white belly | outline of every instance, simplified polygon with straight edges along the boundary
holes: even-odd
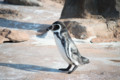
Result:
[[[61,42],[56,36],[57,35],[54,35],[55,41],[58,48],[62,56],[67,63],[72,64],[72,62],[67,58],[65,49],[64,48]]]

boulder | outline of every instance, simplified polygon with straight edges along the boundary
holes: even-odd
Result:
[[[0,44],[4,42],[4,37],[2,36],[0,36]]]
[[[66,26],[73,37],[83,39],[93,36],[94,36],[98,37],[92,42],[98,41],[96,42],[104,41],[102,42],[111,41],[119,41],[120,39],[120,0],[65,0],[65,2],[61,15],[60,19],[66,24]]]
[[[60,21],[64,22],[71,35],[76,38],[80,39],[84,39],[94,36],[98,37],[97,38],[96,40],[95,38],[93,42],[97,41],[98,42],[105,42],[109,41],[107,42],[114,41],[120,41],[120,28],[119,23],[118,21],[120,20],[116,21],[107,21],[107,22],[103,20],[95,19],[61,19]]]
[[[4,37],[5,38],[12,32],[8,29],[2,29],[4,30],[0,31],[0,35]]]
[[[40,1],[36,0],[4,0],[5,3],[13,4],[17,5],[21,5],[34,6],[42,6],[42,3]]]
[[[66,21],[64,22],[67,28],[72,35],[73,36],[76,38],[81,39],[86,39],[87,38],[87,34],[86,27],[81,25],[79,25],[81,24],[75,21]]]
[[[7,37],[10,41],[17,42],[21,42],[29,40],[29,35],[26,33],[22,31],[20,31],[12,30],[11,32]]]
[[[6,41],[10,41],[8,40],[10,39],[6,38],[9,33],[9,30],[7,29],[0,29],[0,43],[2,43]]]
[[[10,40],[2,36],[0,36],[0,44],[6,41],[8,41]]]
[[[0,29],[0,43],[7,42],[5,41],[16,42],[21,42],[29,40],[29,35],[23,31],[14,30],[6,29]]]

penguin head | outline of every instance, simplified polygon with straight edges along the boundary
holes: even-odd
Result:
[[[66,29],[66,28],[64,23],[60,21],[57,21],[55,22],[48,28],[54,32],[60,32]]]

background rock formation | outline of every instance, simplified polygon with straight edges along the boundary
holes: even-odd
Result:
[[[86,29],[86,27],[81,25],[80,23],[76,21],[74,21],[70,20],[72,21],[67,20],[69,21],[64,21],[64,22],[67,27],[67,28],[72,35],[74,37],[80,39],[86,39],[88,37]]]
[[[119,18],[120,12],[120,1],[118,0],[73,0],[75,1],[71,0],[66,0],[65,3],[61,16],[61,18],[79,18],[92,17],[92,15],[100,15],[104,17],[105,18]]]
[[[62,22],[65,23],[65,24],[71,35],[73,37],[80,39],[85,39],[90,37],[94,37],[95,39],[92,40],[92,42],[107,42],[120,41],[120,22],[118,21],[117,23],[113,21],[108,21],[107,23],[100,20],[92,19],[63,19],[63,20],[61,19]],[[95,37],[96,35],[96,38]]]
[[[66,0],[62,11],[60,19],[62,19],[65,24],[67,23],[65,22],[70,23],[66,25],[69,31],[74,37],[82,39],[85,39],[91,36],[96,36],[97,38],[91,41],[96,42],[101,42],[120,41],[120,0],[73,0]],[[76,24],[77,22],[77,26]],[[84,30],[83,28],[84,26]]]

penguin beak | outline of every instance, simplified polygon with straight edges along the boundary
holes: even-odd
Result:
[[[52,30],[52,25],[45,30],[47,31]]]

